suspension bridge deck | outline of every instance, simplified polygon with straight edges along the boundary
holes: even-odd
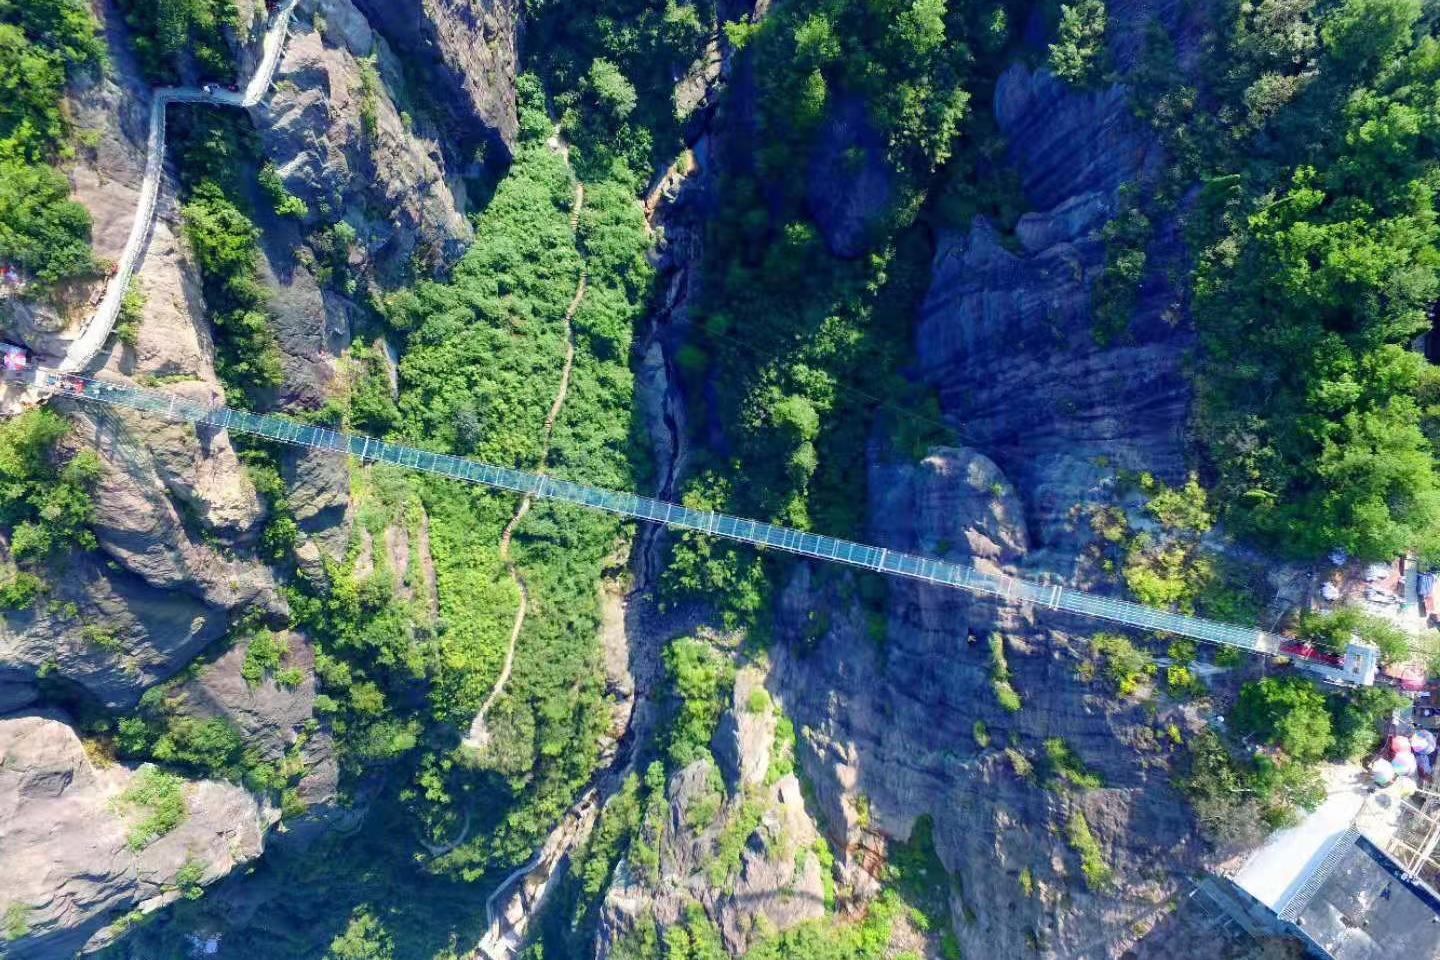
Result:
[[[966,591],[1008,602],[1022,602],[1140,629],[1157,631],[1269,655],[1279,654],[1281,638],[1254,627],[1239,626],[1093,594],[1064,586],[984,571],[971,564],[956,563],[677,504],[622,491],[616,491],[312,425],[271,414],[261,414],[191,400],[172,393],[41,369],[35,375],[40,391],[299,446],[389,464],[489,487],[556,501],[790,553]],[[1375,665],[1365,652],[1351,649],[1341,666],[1329,668],[1327,678],[1336,682],[1366,685],[1374,681]],[[1324,674],[1324,667],[1309,665]]]

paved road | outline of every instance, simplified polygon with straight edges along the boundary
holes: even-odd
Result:
[[[184,102],[243,108],[257,104],[267,92],[278,66],[286,32],[296,0],[284,0],[262,38],[262,59],[243,92],[234,92],[218,88],[160,87],[153,90],[145,169],[132,228],[115,272],[108,282],[104,298],[79,335],[69,346],[58,366],[63,372],[81,372],[88,369],[110,336],[126,291],[140,264],[153,225],[162,178],[166,138],[166,110],[171,103]]]

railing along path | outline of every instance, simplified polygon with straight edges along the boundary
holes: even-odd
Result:
[[[986,572],[971,564],[955,563],[715,512],[694,509],[667,501],[602,488],[303,423],[282,416],[255,413],[187,399],[176,394],[109,381],[41,371],[41,387],[66,396],[323,451],[339,453],[548,500],[562,502],[790,553],[954,588],[1010,602],[1024,602],[1130,626],[1271,654],[1278,651],[1277,639],[1256,628],[1238,626],[1003,574]]]

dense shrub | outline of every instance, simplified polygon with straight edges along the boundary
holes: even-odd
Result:
[[[334,938],[325,954],[325,960],[390,960],[394,955],[393,939],[371,909],[367,906],[357,908],[351,916],[345,930]]]
[[[1378,747],[1393,712],[1405,704],[1405,699],[1396,691],[1383,687],[1371,687],[1328,696],[1327,703],[1330,712],[1334,742],[1329,753],[1330,759],[1355,762],[1362,759]]]
[[[1324,787],[1313,767],[1301,762],[1284,758],[1252,758],[1233,753],[1218,734],[1208,729],[1189,739],[1185,771],[1180,783],[1189,798],[1200,825],[1209,837],[1226,847],[1249,847],[1260,841],[1269,830],[1296,822],[1302,810],[1313,810],[1325,797]]]
[[[1109,886],[1113,878],[1113,871],[1107,861],[1082,812],[1075,810],[1068,817],[1065,830],[1067,839],[1072,849],[1080,858],[1081,870],[1087,886],[1093,890],[1103,890]]]
[[[1412,640],[1406,633],[1390,622],[1353,606],[1343,606],[1329,612],[1304,611],[1299,618],[1297,632],[1300,637],[1331,653],[1342,654],[1354,637],[1375,644],[1386,662],[1402,661],[1410,657]]]
[[[119,805],[132,822],[128,834],[128,845],[132,851],[139,852],[180,825],[188,816],[183,780],[152,766],[144,768],[136,774],[119,799]]]
[[[1201,341],[1196,426],[1218,480],[1216,500],[1231,528],[1285,553],[1309,557],[1340,544],[1361,557],[1385,557],[1412,546],[1433,554],[1440,534],[1440,482],[1436,476],[1433,398],[1440,376],[1407,344],[1427,329],[1440,267],[1435,211],[1437,117],[1427,104],[1440,67],[1418,0],[1347,0],[1334,4],[1273,7],[1220,3],[1218,40],[1201,65],[1203,92],[1187,85],[1167,41],[1157,33],[1135,83],[1143,113],[1161,129],[1177,162],[1168,179],[1171,201],[1193,181],[1206,184],[1190,222],[1199,257],[1193,280],[1194,314]]]
[[[134,47],[147,74],[156,81],[173,82],[193,72],[199,79],[228,79],[234,75],[235,65],[225,38],[225,29],[239,27],[239,9],[234,0],[121,0],[120,5],[132,30]]]
[[[6,93],[0,99],[0,267],[11,264],[30,276],[43,290],[61,282],[93,273],[96,267],[89,247],[91,220],[85,208],[69,199],[69,181],[49,164],[64,153],[69,127],[62,105],[64,86],[78,72],[104,63],[104,47],[97,34],[97,24],[88,4],[77,0],[0,0],[0,89]]]
[[[0,424],[0,531],[7,537],[12,562],[0,580],[0,606],[12,609],[29,606],[43,588],[43,582],[37,575],[51,559],[71,549],[93,549],[97,543],[90,527],[94,512],[91,490],[100,474],[100,463],[93,451],[84,450],[65,459],[58,447],[70,429],[64,419],[48,407],[31,410]]]
[[[1120,634],[1098,633],[1091,638],[1092,649],[1103,658],[1105,665],[1105,675],[1115,692],[1122,697],[1128,697],[1135,693],[1140,686],[1154,676],[1157,668],[1149,652],[1135,646],[1126,636]]]
[[[666,648],[665,657],[667,672],[675,690],[678,714],[671,724],[668,757],[672,765],[680,767],[709,754],[709,746],[720,716],[729,705],[729,694],[734,678],[734,668],[725,657],[703,642],[691,639],[681,639],[673,642]]]
[[[1334,742],[1330,715],[1324,697],[1310,680],[1297,677],[1269,677],[1245,684],[1232,716],[1237,729],[1255,734],[1267,742],[1282,749],[1291,757],[1303,763],[1318,760],[1330,750]]]

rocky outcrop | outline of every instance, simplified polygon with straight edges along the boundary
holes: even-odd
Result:
[[[1121,702],[1077,675],[1087,636],[1042,629],[1021,612],[955,591],[891,582],[883,637],[876,636],[841,584],[818,585],[802,567],[786,587],[779,606],[783,634],[813,635],[813,610],[831,611],[818,644],[803,656],[781,655],[772,678],[801,734],[798,749],[832,840],[846,852],[844,879],[861,891],[872,885],[890,842],[908,839],[918,817],[931,816],[937,856],[955,881],[951,904],[955,930],[965,955],[1023,956],[1038,948],[1047,957],[1117,956],[1135,936],[1132,925],[1150,918],[1203,858],[1186,806],[1171,785],[1176,747],[1156,733],[1186,720],[1174,706],[1152,716],[1141,703]],[[989,461],[972,451],[948,449],[913,467],[888,465],[871,468],[876,542],[900,549],[923,549],[959,560],[1008,565],[1021,560],[1028,538],[1014,491]],[[1079,859],[1065,840],[1066,824],[1083,814],[1115,875],[1113,888],[1093,891],[1080,876]],[[1045,785],[1043,742],[1060,737],[1105,787],[1080,791]],[[1013,685],[1025,703],[1017,714],[1004,710],[992,690],[991,633],[1002,633]]]
[[[441,115],[448,142],[459,157],[472,158],[482,145],[497,148],[505,155],[495,160],[505,160],[514,149],[518,128],[515,86],[517,63],[519,1],[510,0],[356,0],[359,7],[401,56],[413,64],[431,97],[426,98]]]
[[[198,435],[192,429],[79,409],[72,411],[77,443],[92,446],[101,454],[103,472],[95,494],[95,529],[101,552],[69,556],[44,602],[27,611],[8,613],[0,623],[0,664],[13,681],[31,692],[39,671],[78,683],[91,696],[112,707],[132,706],[146,687],[177,672],[202,648],[225,632],[236,608],[283,611],[270,571],[258,563],[234,558],[256,539],[265,514],[225,434]],[[120,14],[107,3],[100,8],[110,46],[110,69],[77,83],[70,99],[73,120],[94,146],[82,150],[72,173],[76,198],[92,212],[97,256],[117,257],[130,231],[144,166],[150,100],[149,87],[133,60]],[[133,347],[114,344],[103,359],[111,376],[187,378],[170,386],[178,392],[207,400],[219,390],[198,279],[174,225],[174,181],[162,188],[160,210],[135,287],[145,298],[144,319]],[[19,335],[41,351],[57,357],[76,330],[57,326],[48,332],[20,323]]]
[[[990,459],[968,448],[935,448],[917,465],[887,462],[877,458],[870,470],[870,487],[873,492],[871,529],[890,546],[938,557],[958,552],[976,561],[987,561],[1000,566],[1014,565],[1022,559],[1028,546],[1023,507],[1007,478]]]
[[[995,110],[1028,199],[1039,209],[1020,218],[1012,241],[980,217],[966,231],[941,234],[917,334],[917,356],[922,375],[938,389],[943,411],[968,444],[990,456],[1019,487],[1037,545],[1047,552],[1032,559],[1067,575],[1087,533],[1073,523],[1076,507],[1102,498],[1101,487],[1116,467],[1145,470],[1172,482],[1184,476],[1183,433],[1189,406],[1189,384],[1181,365],[1192,338],[1165,272],[1183,256],[1174,222],[1158,223],[1148,246],[1148,266],[1128,328],[1102,343],[1094,328],[1091,292],[1105,265],[1105,245],[1099,231],[1119,207],[1121,186],[1147,178],[1158,157],[1157,149],[1136,128],[1122,89],[1076,94],[1045,72],[1016,67],[1003,74],[995,95]]]
[[[282,668],[297,671],[301,681],[295,686],[282,685],[274,675],[266,675],[253,687],[241,672],[246,658],[246,644],[239,643],[199,671],[196,676],[179,687],[175,694],[184,702],[187,714],[201,718],[222,717],[237,727],[259,760],[275,764],[290,754],[303,761],[308,771],[299,784],[300,797],[309,807],[332,802],[339,777],[330,732],[318,726],[314,709],[316,690],[314,671],[315,651],[305,636],[284,630],[274,636],[284,650]]]
[[[764,672],[749,666],[738,671],[731,705],[722,717],[713,743],[714,757],[698,759],[672,776],[667,786],[668,813],[659,846],[659,869],[650,877],[622,860],[604,900],[597,936],[597,957],[602,960],[644,920],[652,920],[662,928],[679,923],[688,907],[698,903],[717,926],[729,950],[739,956],[760,930],[781,931],[825,915],[825,874],[816,846],[822,841],[807,810],[796,774],[780,774],[771,761],[791,758],[789,743],[777,743],[775,709],[763,686]]]
[[[104,945],[133,920],[183,896],[179,883],[206,885],[260,854],[262,834],[271,815],[258,807],[251,795],[233,785],[206,780],[184,786],[185,820],[148,844],[135,838],[135,825],[146,813],[126,800],[126,789],[135,782],[136,769],[92,759],[65,717],[54,713],[0,716],[0,878],[0,914],[27,934],[5,945],[5,955],[14,960],[49,960]]]
[[[298,9],[270,97],[253,111],[267,153],[288,190],[306,201],[316,222],[346,221],[357,233],[359,246],[384,277],[398,279],[408,275],[413,256],[434,267],[448,262],[458,255],[472,234],[464,215],[468,201],[458,173],[449,169],[436,136],[407,94],[403,68],[392,51],[350,0],[306,0]]]

